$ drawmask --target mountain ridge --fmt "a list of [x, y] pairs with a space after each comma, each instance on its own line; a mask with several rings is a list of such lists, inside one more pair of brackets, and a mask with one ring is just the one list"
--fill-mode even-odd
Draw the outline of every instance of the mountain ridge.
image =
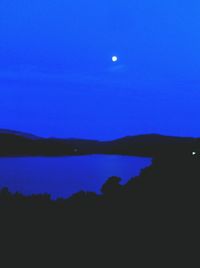
[[157, 134], [146, 134], [122, 137], [114, 140], [104, 141], [75, 138], [44, 138], [31, 134], [13, 130], [4, 129], [0, 129], [0, 156], [57, 156], [97, 154], [112, 154], [147, 157], [153, 157], [169, 155], [179, 155], [179, 157], [186, 154], [189, 155], [200, 151], [200, 138], [186, 137], [168, 136]]

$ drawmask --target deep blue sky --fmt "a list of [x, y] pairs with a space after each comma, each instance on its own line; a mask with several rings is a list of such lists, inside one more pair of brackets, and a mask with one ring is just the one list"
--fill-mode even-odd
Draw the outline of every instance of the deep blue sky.
[[[100, 139], [110, 139], [128, 135], [147, 133], [157, 133], [175, 135], [185, 135], [200, 136], [199, 118], [200, 110], [200, 30], [200, 2], [196, 0], [191, 1], [129, 0], [103, 0], [99, 1], [85, 0], [0, 0], [0, 127], [25, 131], [44, 136], [76, 137]], [[116, 55], [120, 58], [116, 64], [111, 61], [112, 55]]]

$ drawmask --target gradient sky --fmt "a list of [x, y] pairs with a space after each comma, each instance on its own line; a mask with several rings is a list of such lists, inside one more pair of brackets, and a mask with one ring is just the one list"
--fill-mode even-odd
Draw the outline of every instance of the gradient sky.
[[[200, 68], [200, 2], [196, 0], [190, 1], [131, 0], [100, 1], [84, 0], [0, 0], [0, 128], [6, 128], [24, 131], [44, 136], [71, 137], [102, 139], [112, 139], [127, 135], [150, 133], [187, 136], [200, 136], [199, 118], [200, 110], [200, 80], [199, 76]], [[113, 55], [118, 56], [118, 61], [113, 63], [111, 59]]]

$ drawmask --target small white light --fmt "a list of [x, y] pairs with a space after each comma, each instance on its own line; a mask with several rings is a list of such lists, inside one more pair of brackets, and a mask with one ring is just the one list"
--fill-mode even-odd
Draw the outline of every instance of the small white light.
[[112, 61], [114, 62], [118, 61], [118, 57], [116, 56], [112, 56]]
[[74, 152], [78, 152], [78, 149], [74, 149]]
[[192, 152], [192, 154], [193, 156], [197, 154], [196, 152]]

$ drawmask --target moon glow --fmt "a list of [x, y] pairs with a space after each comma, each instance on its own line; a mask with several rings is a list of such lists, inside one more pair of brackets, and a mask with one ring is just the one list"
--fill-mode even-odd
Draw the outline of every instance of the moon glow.
[[117, 62], [118, 61], [118, 57], [116, 56], [112, 56], [112, 60], [113, 62]]

